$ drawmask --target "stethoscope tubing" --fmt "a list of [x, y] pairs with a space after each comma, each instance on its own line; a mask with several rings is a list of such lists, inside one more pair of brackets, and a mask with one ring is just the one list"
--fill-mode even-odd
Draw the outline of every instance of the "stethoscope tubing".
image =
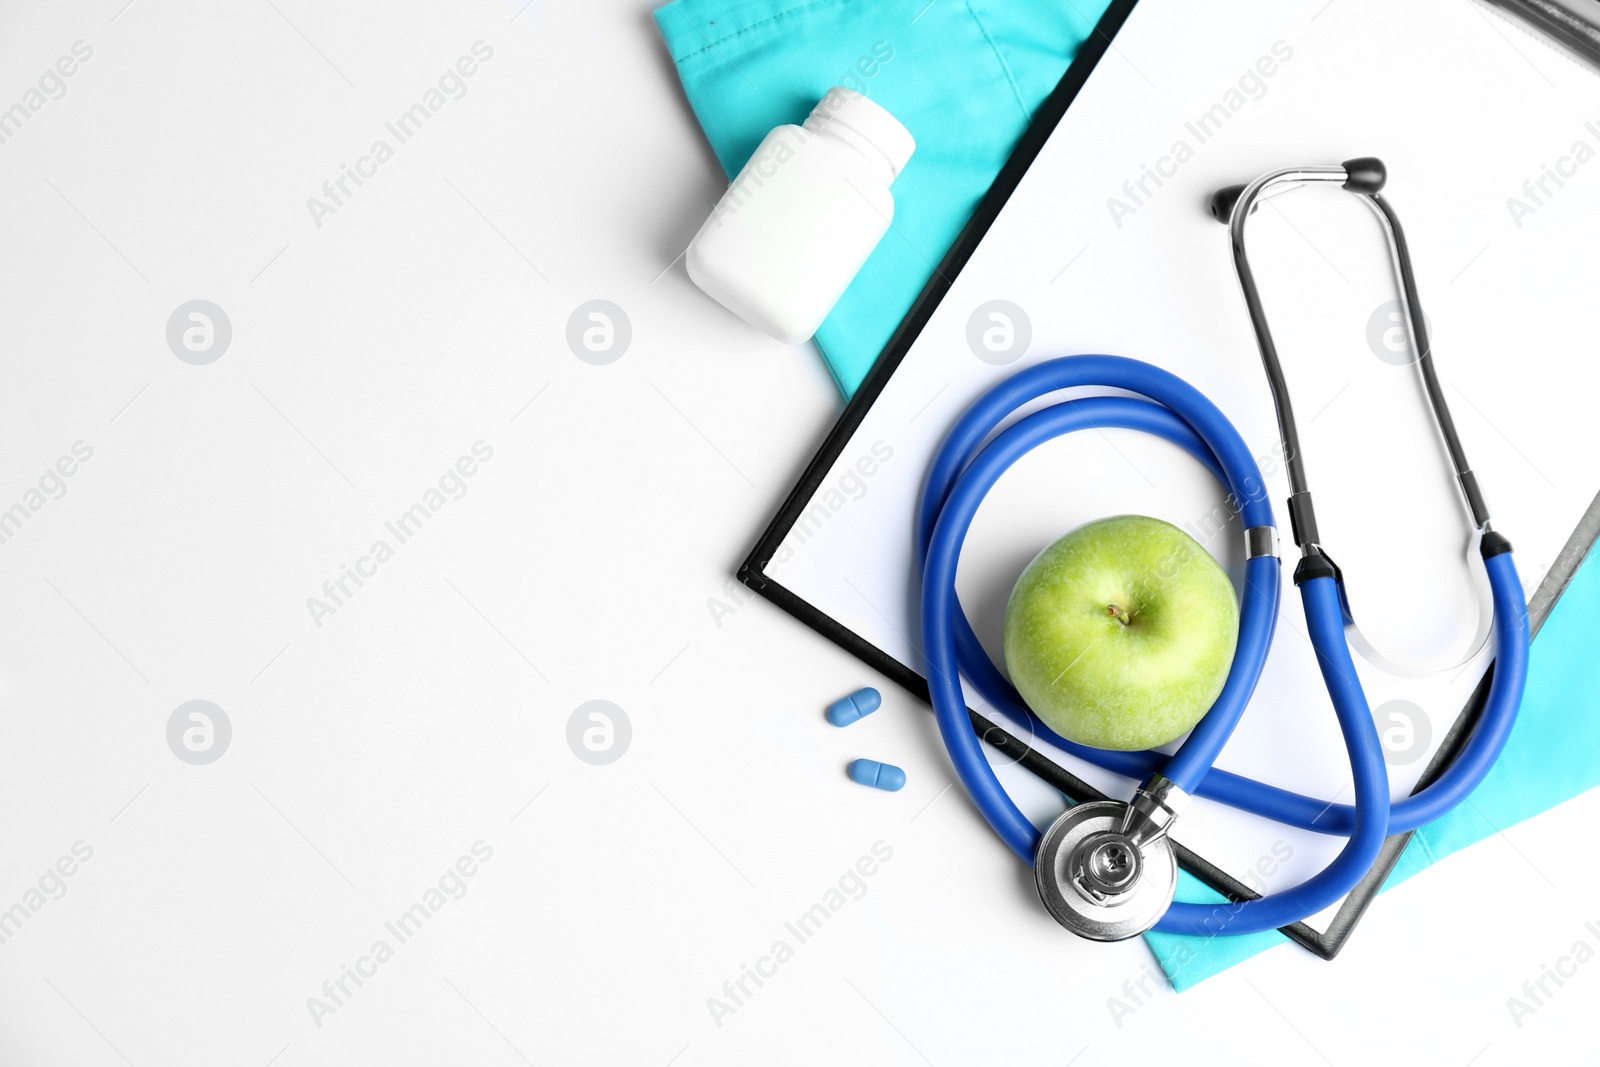
[[[1038, 445], [1076, 429], [1111, 427], [1145, 430], [1185, 447], [1222, 476], [1249, 526], [1272, 525], [1271, 510], [1256, 462], [1232, 425], [1202, 394], [1172, 374], [1141, 362], [1118, 357], [1091, 355], [1048, 360], [1016, 374], [986, 395], [958, 421], [934, 461], [920, 513], [923, 584], [921, 620], [930, 691], [938, 723], [958, 774], [994, 829], [1029, 864], [1040, 835], [1001, 787], [968, 722], [959, 677], [955, 618], [960, 617], [965, 638], [976, 644], [953, 589], [961, 544], [985, 494], [1007, 468]], [[1279, 581], [1277, 557], [1259, 557], [1249, 563], [1233, 667], [1217, 701], [1169, 764], [1171, 780], [1186, 791], [1197, 785], [1222, 748], [1254, 691], [1276, 623]], [[1099, 396], [1059, 402], [1016, 421], [985, 444], [981, 443], [1013, 411], [1048, 393], [1085, 386], [1128, 390], [1150, 399]], [[983, 653], [992, 683], [1000, 673]], [[1016, 708], [1024, 707], [1011, 689]]]
[[[1352, 833], [1355, 810], [1351, 804], [1327, 801], [1214, 767], [1201, 781], [1194, 795], [1306, 831], [1345, 837]], [[1388, 831], [1391, 835], [1409, 832], [1439, 819], [1480, 783], [1505, 746], [1514, 720], [1484, 712], [1462, 751], [1439, 778], [1415, 794], [1392, 803]], [[970, 649], [958, 640], [959, 667], [989, 703], [1026, 724], [1035, 737], [1107, 771], [1140, 781], [1161, 770], [1172, 757], [1159, 751], [1115, 752], [1080, 745], [1060, 737], [1035, 716], [995, 668], [973, 636]], [[1485, 709], [1519, 705], [1524, 687], [1529, 653], [1528, 625], [1519, 576], [1510, 552], [1483, 560], [1489, 579], [1496, 623], [1493, 635], [1495, 654]], [[994, 674], [1009, 696], [977, 680], [986, 670]]]
[[1275, 929], [1308, 918], [1338, 902], [1358, 884], [1377, 858], [1387, 833], [1390, 810], [1390, 785], [1377, 731], [1345, 639], [1343, 611], [1335, 579], [1328, 577], [1306, 580], [1299, 585], [1310, 640], [1336, 714], [1351, 766], [1355, 801], [1351, 834], [1336, 858], [1314, 876], [1293, 887], [1249, 901], [1223, 905], [1173, 902], [1153, 928], [1159, 932], [1201, 935], [1212, 933], [1239, 935]]
[[[1278, 612], [1281, 564], [1275, 555], [1247, 560], [1238, 643], [1229, 677], [1215, 705], [1173, 757], [1157, 752], [1112, 752], [1080, 746], [1057, 736], [1036, 718], [980, 645], [954, 592], [961, 545], [984, 496], [1005, 470], [1033, 448], [1065, 433], [1088, 428], [1129, 428], [1153, 434], [1185, 448], [1225, 484], [1246, 528], [1275, 525], [1259, 469], [1231, 423], [1200, 392], [1164, 370], [1120, 357], [1089, 355], [1057, 358], [1031, 367], [994, 387], [957, 422], [933, 462], [919, 510], [917, 540], [922, 572], [921, 623], [930, 694], [939, 728], [959, 778], [990, 825], [1025, 862], [1032, 864], [1040, 835], [1002, 788], [970, 724], [960, 679], [963, 674], [985, 700], [1054, 745], [1112, 772], [1141, 779], [1158, 770], [1180, 789], [1290, 825], [1350, 838], [1333, 862], [1306, 882], [1272, 896], [1226, 905], [1174, 903], [1154, 929], [1177, 933], [1240, 934], [1282, 927], [1323, 910], [1351, 891], [1371, 867], [1387, 835], [1416, 828], [1446, 813], [1482, 781], [1506, 743], [1521, 697], [1527, 665], [1527, 626], [1519, 580], [1509, 551], [1485, 559], [1495, 607], [1496, 663], [1484, 712], [1462, 752], [1438, 780], [1417, 794], [1391, 805], [1386, 764], [1345, 637], [1345, 618], [1337, 582], [1332, 577], [1311, 577], [1299, 586], [1312, 642], [1350, 755], [1355, 804], [1326, 802], [1212, 767], [1255, 689], [1271, 643]], [[994, 431], [1018, 409], [1049, 393], [1084, 387], [1119, 389], [1146, 397], [1096, 396], [1060, 401]]]

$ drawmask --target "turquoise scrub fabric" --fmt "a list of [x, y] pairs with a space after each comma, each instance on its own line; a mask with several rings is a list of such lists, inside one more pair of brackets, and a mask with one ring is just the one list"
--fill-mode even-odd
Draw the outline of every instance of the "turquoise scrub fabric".
[[906, 126], [916, 141], [916, 152], [891, 189], [897, 206], [893, 225], [815, 336], [817, 344], [844, 395], [854, 392], [971, 214], [1030, 120], [1106, 7], [1108, 0], [875, 0], [677, 0], [654, 13], [691, 105], [726, 175], [735, 176], [771, 127], [801, 122], [832, 85], [843, 84], [882, 104]]
[[[771, 126], [799, 121], [833, 84], [847, 84], [884, 104], [917, 138], [917, 152], [894, 186], [896, 223], [816, 336], [835, 378], [847, 396], [854, 391], [967, 219], [1039, 105], [1048, 94], [1105, 7], [1106, 0], [932, 0], [817, 0], [808, 4], [773, 0], [676, 0], [655, 14], [691, 104], [725, 172], [735, 174]], [[1600, 626], [1600, 566], [1584, 563], [1533, 644], [1529, 683], [1517, 725], [1498, 764], [1478, 790], [1457, 811], [1416, 833], [1384, 889], [1465, 847], [1600, 784], [1600, 690], [1592, 651]], [[1286, 939], [1274, 931], [1250, 936], [1206, 938], [1158, 934], [1145, 935], [1172, 984], [1180, 991]], [[1183, 900], [1223, 903], [1222, 896], [1183, 873], [1178, 892]]]

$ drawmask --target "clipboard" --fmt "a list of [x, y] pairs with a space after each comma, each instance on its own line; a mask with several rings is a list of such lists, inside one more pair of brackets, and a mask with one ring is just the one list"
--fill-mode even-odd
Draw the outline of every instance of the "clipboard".
[[[1159, 26], [1151, 20], [1174, 13], [1172, 0], [1113, 0], [1088, 41], [1040, 110], [988, 192], [885, 349], [881, 357], [737, 573], [746, 585], [925, 701], [928, 689], [911, 656], [891, 653], [861, 632], [867, 628], [839, 617], [843, 614], [819, 603], [819, 598], [786, 582], [774, 560], [799, 538], [802, 545], [837, 512], [829, 495], [838, 497], [841, 479], [856, 469], [855, 484], [863, 484], [887, 464], [874, 457], [873, 443], [857, 440], [909, 361], [938, 358], [925, 354], [934, 338], [946, 343], [959, 334], [959, 313], [950, 306], [951, 295], [958, 283], [980, 274], [991, 282], [996, 296], [1004, 296], [1003, 271], [995, 266], [996, 253], [986, 244], [992, 237], [1014, 255], [1019, 247], [1016, 234], [996, 225], [1046, 150], [1058, 151], [1052, 140], [1062, 126], [1076, 104], [1087, 108], [1098, 123], [1109, 120], [1106, 97], [1117, 99], [1106, 85], [1136, 85], [1135, 75], [1147, 83], [1158, 101], [1162, 91], [1138, 66], [1144, 55], [1128, 42], [1126, 31], [1132, 23], [1139, 41], [1149, 42]], [[1218, 174], [1213, 188], [1242, 181], [1274, 166], [1327, 162], [1362, 154], [1385, 155], [1386, 145], [1360, 145], [1349, 151], [1339, 144], [1327, 158], [1301, 158], [1305, 151], [1291, 145], [1278, 151], [1252, 152], [1248, 143], [1239, 143], [1237, 131], [1248, 125], [1226, 116], [1208, 127], [1205, 116], [1214, 110], [1206, 104], [1229, 105], [1224, 89], [1213, 96], [1201, 96], [1190, 106], [1173, 109], [1189, 118], [1172, 125], [1174, 144], [1182, 138], [1191, 148], [1210, 147], [1210, 160], [1172, 162], [1171, 156], [1146, 158], [1129, 155], [1121, 172], [1129, 176], [1123, 188], [1103, 180], [1108, 222], [1120, 233], [1124, 226], [1143, 226], [1146, 237], [1131, 240], [1159, 240], [1160, 217], [1178, 217], [1189, 208], [1199, 217], [1205, 208], [1194, 195], [1204, 171], [1233, 165], [1216, 146], [1226, 134], [1236, 135], [1231, 154], [1262, 161], [1253, 167], [1245, 162]], [[1600, 531], [1600, 478], [1587, 473], [1588, 485], [1581, 494], [1571, 488], [1572, 477], [1557, 473], [1567, 485], [1558, 503], [1521, 506], [1522, 514], [1558, 515], [1559, 528], [1572, 533], [1556, 540], [1543, 526], [1539, 532], [1546, 551], [1518, 558], [1525, 571], [1543, 575], [1530, 598], [1530, 625], [1535, 633]], [[1183, 308], [1185, 321], [1206, 323], [1222, 334], [1231, 328], [1218, 323], [1233, 318], [1232, 332], [1215, 345], [1226, 353], [1233, 370], [1243, 369], [1243, 388], [1259, 394], [1231, 405], [1232, 376], [1219, 394], [1207, 382], [1195, 381], [1233, 417], [1235, 407], [1266, 400], [1253, 341], [1248, 332], [1226, 250], [1226, 231], [1208, 220], [1215, 251], [1207, 266], [1223, 277], [1232, 297], [1215, 309]], [[975, 728], [999, 759], [1018, 766], [1076, 802], [1104, 799], [1106, 795], [1084, 770], [1021, 735], [1017, 725], [998, 720], [979, 709], [968, 708]], [[1324, 959], [1332, 959], [1343, 946], [1402, 852], [1410, 834], [1394, 835], [1362, 885], [1317, 923], [1303, 922], [1283, 928], [1282, 933]], [[1308, 64], [1292, 69], [1294, 45], [1274, 52], [1274, 31], [1270, 26], [1234, 56], [1216, 60], [1217, 85], [1235, 87], [1245, 83], [1229, 76], [1255, 70], [1254, 85], [1279, 75], [1284, 86]], [[1448, 721], [1441, 723], [1424, 766], [1411, 768], [1418, 790], [1437, 777], [1469, 735], [1487, 689], [1485, 673], [1463, 702], [1457, 701]], [[1175, 843], [1181, 867], [1230, 899], [1241, 900], [1257, 895], [1256, 888], [1237, 875], [1238, 863], [1226, 865], [1176, 839]], [[1259, 0], [1230, 0], [1227, 6], [1240, 8], [1238, 20], [1225, 11], [1209, 12], [1208, 18], [1228, 26], [1233, 37], [1241, 39], [1254, 20], [1266, 22]], [[890, 596], [871, 608], [887, 627], [915, 647], [904, 631], [915, 627], [915, 609]], [[1053, 218], [1045, 220], [1044, 236], [1057, 241], [1062, 276], [1092, 247], [1092, 240], [1079, 251], [1076, 236], [1052, 231]], [[1466, 0], [1434, 0], [1425, 6], [1440, 12], [1458, 35], [1472, 32], [1461, 18], [1476, 18]], [[1271, 125], [1264, 99], [1273, 89], [1270, 85], [1260, 98], [1242, 90], [1243, 106], [1230, 114]], [[1442, 283], [1437, 266], [1423, 263], [1422, 302], [1434, 321], [1441, 315], [1428, 296]], [[1325, 452], [1312, 459], [1312, 478], [1338, 473], [1336, 457]], [[935, 395], [924, 410], [942, 414], [963, 409], [966, 401]], [[904, 510], [904, 567], [911, 566], [913, 510]], [[963, 382], [970, 397], [1011, 367], [988, 367], [986, 381]], [[1436, 328], [1436, 350], [1449, 367], [1451, 337]], [[1402, 192], [1396, 206], [1409, 228], [1415, 210]], [[1314, 5], [1285, 15], [1315, 22], [1321, 12]], [[1582, 221], [1593, 232], [1600, 232], [1600, 212], [1587, 210]], [[1384, 260], [1371, 258], [1356, 266], [1378, 277]], [[1147, 359], [1148, 352], [1120, 350], [1109, 337], [1105, 351]], [[1047, 352], [1033, 351], [1022, 358], [1097, 350], [1090, 347]], [[1283, 612], [1298, 612], [1298, 597], [1285, 596]], [[1303, 367], [1291, 366], [1291, 389], [1305, 376]], [[902, 467], [894, 477], [920, 482], [922, 470], [909, 474]], [[1165, 294], [1181, 306], [1184, 298], [1176, 284]], [[1261, 433], [1246, 434], [1252, 447], [1268, 443]], [[1275, 508], [1283, 522], [1282, 494], [1274, 486]], [[1505, 530], [1521, 549], [1518, 529], [1509, 525]], [[1357, 21], [1372, 11], [1342, 12]], [[1245, 718], [1259, 714], [1259, 694]], [[1318, 406], [1309, 399], [1300, 401], [1320, 417]], [[1413, 416], [1420, 426], [1427, 415], [1419, 407]], [[1486, 483], [1493, 505], [1498, 484]], [[1317, 710], [1331, 729], [1331, 711]], [[1294, 639], [1280, 627], [1279, 644]], [[1315, 142], [1315, 133], [1301, 132], [1300, 139]], [[1012, 577], [1026, 560], [1012, 561]], [[1451, 48], [1448, 34], [1436, 47]], [[1176, 172], [1163, 182], [1158, 180], [1168, 169]], [[1558, 243], [1547, 236], [1539, 239], [1553, 247]], [[910, 421], [932, 417], [919, 411]], [[1460, 55], [1459, 63], [1471, 63], [1471, 56]], [[1413, 246], [1423, 246], [1413, 230]], [[1059, 156], [1046, 165], [1062, 166]], [[1481, 674], [1488, 666], [1480, 662], [1476, 668]], [[1235, 128], [1223, 130], [1223, 122], [1233, 123]], [[1385, 274], [1379, 280], [1385, 285], [1392, 284]], [[1279, 95], [1293, 95], [1293, 90], [1283, 89]], [[1469, 454], [1480, 452], [1469, 442]], [[1463, 389], [1468, 405], [1474, 399]], [[1272, 66], [1274, 75], [1261, 73]], [[1157, 142], [1151, 153], [1164, 147]]]

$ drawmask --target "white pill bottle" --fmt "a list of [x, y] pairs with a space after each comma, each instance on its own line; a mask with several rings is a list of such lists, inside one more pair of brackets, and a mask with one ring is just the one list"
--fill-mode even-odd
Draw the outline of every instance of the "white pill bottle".
[[772, 129], [737, 176], [689, 246], [685, 256], [688, 275], [706, 293], [744, 319], [782, 342], [797, 343], [809, 340], [889, 227], [895, 210], [890, 186], [914, 152], [915, 143], [909, 132], [884, 108], [852, 90], [835, 86], [800, 126], [785, 125]]

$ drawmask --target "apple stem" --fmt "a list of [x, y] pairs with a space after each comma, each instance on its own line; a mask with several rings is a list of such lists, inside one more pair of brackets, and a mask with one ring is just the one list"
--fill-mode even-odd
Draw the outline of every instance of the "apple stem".
[[1108, 615], [1117, 619], [1122, 625], [1127, 626], [1131, 625], [1132, 612], [1113, 603], [1107, 606]]

